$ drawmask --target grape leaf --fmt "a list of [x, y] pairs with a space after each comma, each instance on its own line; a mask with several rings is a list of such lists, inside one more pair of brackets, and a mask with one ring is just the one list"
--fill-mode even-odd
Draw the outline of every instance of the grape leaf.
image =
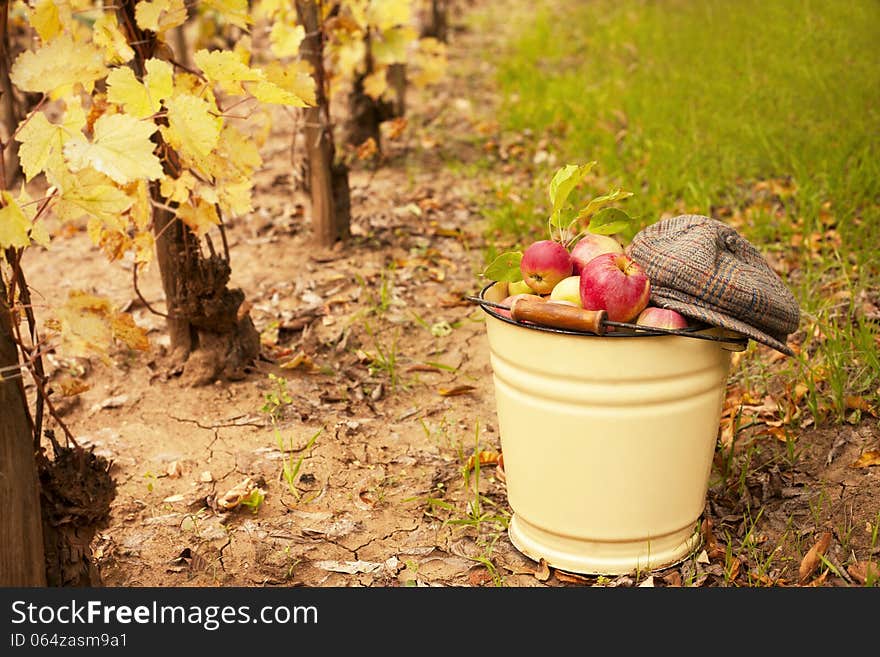
[[159, 33], [183, 24], [186, 20], [188, 15], [184, 0], [143, 0], [137, 4], [135, 12], [136, 22], [141, 29]]
[[273, 25], [270, 34], [270, 45], [273, 55], [278, 58], [283, 58], [298, 55], [300, 46], [305, 37], [305, 28], [301, 25], [291, 25], [283, 21], [276, 21]]
[[103, 54], [94, 44], [74, 42], [70, 35], [63, 34], [35, 51], [25, 51], [16, 58], [10, 73], [10, 79], [20, 90], [47, 94], [54, 100], [66, 94], [78, 83], [90, 89], [93, 82], [107, 75]]
[[432, 37], [424, 37], [419, 40], [418, 49], [414, 57], [414, 70], [411, 75], [408, 71], [408, 78], [418, 87], [424, 87], [437, 82], [444, 76], [447, 68], [447, 49], [446, 44]]
[[503, 253], [496, 257], [486, 268], [483, 273], [486, 278], [496, 281], [514, 282], [522, 279], [522, 274], [520, 268], [520, 264], [523, 256], [522, 252], [515, 251]]
[[155, 145], [149, 138], [158, 128], [153, 122], [141, 121], [134, 117], [126, 114], [105, 114], [98, 118], [94, 125], [94, 137], [91, 143], [82, 135], [77, 135], [65, 144], [64, 152], [74, 172], [89, 166], [107, 175], [115, 182], [123, 185], [141, 178], [152, 180], [161, 178], [163, 174], [161, 162], [154, 153]]
[[64, 27], [61, 21], [57, 4], [54, 0], [37, 0], [33, 9], [28, 9], [28, 21], [44, 43], [49, 41], [59, 34], [63, 32]]
[[107, 83], [108, 87], [107, 98], [112, 103], [122, 106], [126, 113], [138, 119], [149, 117], [159, 111], [162, 100], [170, 97], [173, 92], [173, 70], [170, 64], [152, 57], [145, 64], [147, 71], [142, 84], [135, 76], [133, 71], [127, 67], [114, 68], [107, 77]]
[[213, 204], [197, 199], [195, 206], [188, 203], [180, 205], [177, 210], [177, 214], [178, 218], [191, 228], [194, 233], [198, 235], [203, 234], [213, 226], [219, 225], [220, 220], [216, 210]]
[[593, 216], [589, 223], [588, 230], [593, 233], [604, 235], [610, 235], [621, 232], [627, 228], [632, 220], [630, 216], [622, 210], [615, 208], [605, 208]]
[[70, 221], [78, 219], [85, 215], [93, 217], [119, 230], [127, 228], [121, 216], [133, 203], [133, 199], [122, 190], [112, 184], [108, 177], [90, 168], [84, 169], [74, 174], [63, 168], [47, 170], [47, 177], [51, 184], [59, 188], [60, 194], [54, 208], [56, 216], [63, 221]]
[[4, 207], [0, 208], [0, 250], [8, 247], [19, 248], [28, 246], [31, 240], [29, 234], [32, 223], [9, 192], [1, 191]]
[[203, 49], [195, 53], [194, 60], [209, 81], [217, 84], [224, 91], [231, 94], [242, 95], [246, 93], [241, 83], [248, 81], [259, 81], [265, 79], [265, 75], [261, 70], [250, 68], [237, 53], [230, 51], [210, 51]]
[[383, 67], [366, 76], [363, 80], [363, 88], [365, 94], [378, 101], [387, 88], [387, 68]]
[[135, 52], [128, 43], [126, 37], [119, 28], [115, 12], [103, 12], [93, 25], [92, 38], [93, 43], [103, 49], [109, 62], [115, 64], [127, 62], [134, 58]]
[[248, 12], [249, 0], [201, 0], [200, 4], [206, 7], [214, 9], [223, 19], [223, 20], [244, 30], [248, 30], [251, 22]]
[[405, 25], [409, 24], [411, 17], [411, 7], [413, 3], [409, 0], [372, 0], [369, 4], [366, 14], [366, 18], [370, 25], [375, 27], [382, 31], [401, 25]]
[[46, 168], [52, 156], [61, 154], [65, 136], [63, 127], [50, 123], [43, 111], [37, 111], [28, 118], [16, 135], [16, 141], [20, 142], [19, 155], [22, 168], [25, 174], [25, 178], [28, 182]]
[[410, 26], [401, 26], [388, 29], [381, 32], [371, 44], [372, 54], [376, 64], [383, 65], [406, 62], [409, 46], [418, 39], [418, 32]]
[[182, 155], [197, 164], [215, 148], [219, 140], [223, 122], [222, 118], [215, 115], [216, 108], [206, 100], [189, 94], [182, 94], [166, 100], [167, 114], [169, 125], [162, 127], [162, 133], [171, 145]]

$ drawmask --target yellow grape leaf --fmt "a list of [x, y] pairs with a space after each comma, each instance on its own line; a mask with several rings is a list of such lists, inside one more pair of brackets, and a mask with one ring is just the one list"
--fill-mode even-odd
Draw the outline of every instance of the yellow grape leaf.
[[258, 18], [265, 18], [272, 19], [284, 9], [287, 9], [290, 5], [290, 0], [261, 0], [261, 2], [257, 3], [254, 10], [254, 16]]
[[223, 123], [222, 117], [217, 116], [217, 108], [205, 100], [189, 94], [181, 94], [166, 100], [167, 115], [169, 126], [162, 126], [162, 133], [171, 146], [183, 156], [198, 164], [202, 160], [208, 156], [218, 143]]
[[59, 194], [54, 210], [57, 217], [62, 221], [72, 221], [85, 216], [93, 217], [112, 227], [122, 230], [127, 226], [121, 217], [132, 204], [134, 199], [114, 185], [108, 177], [92, 169], [84, 169], [75, 173], [62, 168], [47, 171], [47, 176], [51, 184], [58, 188]]
[[418, 48], [414, 58], [414, 72], [408, 74], [410, 79], [416, 87], [424, 87], [437, 82], [445, 76], [447, 65], [447, 55], [446, 44], [432, 37], [419, 39]]
[[31, 240], [29, 235], [32, 225], [32, 221], [25, 214], [10, 193], [3, 190], [0, 194], [4, 206], [0, 210], [0, 249], [5, 249], [9, 247], [20, 248], [28, 246]]
[[188, 170], [183, 170], [181, 174], [178, 178], [173, 178], [169, 176], [164, 177], [160, 183], [160, 194], [169, 201], [179, 203], [185, 203], [189, 198], [191, 190], [195, 187], [197, 180]]
[[218, 152], [226, 158], [227, 162], [235, 166], [243, 175], [248, 176], [261, 166], [263, 161], [258, 148], [253, 139], [249, 137], [232, 125], [228, 125], [224, 129], [221, 136]]
[[263, 80], [250, 87], [249, 91], [253, 97], [263, 103], [283, 105], [298, 107], [306, 107], [309, 105], [305, 100], [295, 93], [279, 86], [272, 82]]
[[380, 98], [387, 88], [387, 68], [384, 67], [366, 76], [363, 82], [364, 92], [376, 101]]
[[224, 21], [241, 28], [247, 30], [252, 22], [249, 16], [249, 11], [248, 0], [201, 0], [200, 4], [204, 7], [213, 9], [222, 17]]
[[369, 5], [366, 15], [367, 20], [371, 26], [377, 27], [381, 32], [397, 26], [408, 24], [411, 19], [411, 12], [412, 0], [372, 0]]
[[134, 189], [131, 191], [134, 198], [133, 204], [130, 209], [130, 215], [135, 228], [141, 231], [146, 230], [152, 219], [152, 207], [149, 187], [146, 180], [142, 179], [134, 183]]
[[57, 4], [54, 0], [38, 0], [33, 8], [28, 9], [28, 21], [30, 25], [37, 33], [40, 38], [44, 43], [49, 41], [61, 33], [64, 29], [61, 21]]
[[225, 92], [236, 95], [242, 95], [246, 92], [240, 83], [244, 82], [259, 81], [265, 79], [264, 73], [258, 69], [253, 69], [243, 62], [240, 56], [236, 52], [218, 50], [212, 51], [203, 49], [196, 52], [194, 56], [194, 61], [211, 83], [216, 83]]
[[235, 182], [225, 182], [218, 189], [218, 203], [224, 211], [233, 216], [239, 216], [247, 213], [253, 211], [252, 198], [252, 190], [253, 184], [251, 180], [246, 179]]
[[46, 169], [52, 157], [59, 159], [66, 136], [62, 127], [51, 123], [42, 111], [37, 111], [27, 118], [15, 138], [21, 145], [19, 149], [20, 162], [27, 182]]
[[17, 87], [24, 91], [48, 94], [54, 100], [70, 92], [76, 84], [81, 84], [89, 90], [95, 81], [104, 77], [107, 73], [102, 52], [91, 43], [75, 43], [70, 35], [64, 34], [35, 51], [26, 51], [17, 57], [11, 69], [10, 78]]
[[108, 62], [115, 64], [128, 62], [135, 56], [135, 52], [128, 43], [126, 37], [119, 28], [115, 13], [111, 11], [104, 11], [96, 20], [92, 29], [92, 41], [103, 50]]
[[150, 58], [145, 63], [146, 72], [145, 79], [145, 84], [153, 101], [156, 99], [163, 100], [171, 96], [174, 89], [174, 70], [172, 64], [166, 61], [155, 58]]
[[105, 115], [98, 118], [94, 125], [94, 137], [91, 143], [82, 135], [76, 136], [65, 144], [64, 152], [74, 172], [89, 166], [105, 174], [119, 184], [125, 184], [141, 178], [152, 180], [161, 178], [163, 174], [161, 162], [153, 152], [156, 146], [149, 138], [157, 130], [157, 126], [151, 122], [139, 120], [132, 116], [124, 114]]
[[155, 239], [152, 233], [147, 231], [136, 233], [133, 239], [133, 244], [135, 251], [135, 263], [146, 264], [152, 261], [155, 249]]
[[214, 226], [219, 225], [220, 220], [216, 210], [213, 204], [199, 199], [194, 206], [190, 204], [184, 204], [178, 207], [177, 212], [178, 218], [182, 221], [197, 235], [203, 234]]
[[113, 334], [110, 324], [110, 318], [113, 313], [109, 301], [78, 290], [71, 290], [65, 304], [54, 311], [54, 320], [61, 338], [61, 350], [72, 356], [81, 357], [98, 356], [104, 363], [109, 363], [108, 351], [112, 343]]
[[300, 46], [305, 37], [305, 28], [301, 25], [291, 25], [283, 21], [275, 21], [270, 32], [270, 45], [272, 53], [275, 57], [282, 58], [298, 55]]
[[89, 232], [94, 244], [100, 248], [110, 262], [116, 261], [122, 258], [128, 250], [132, 249], [132, 244], [131, 240], [126, 233], [113, 229], [106, 229], [101, 226], [100, 222], [94, 220], [89, 222]]
[[406, 62], [409, 48], [418, 38], [418, 34], [416, 30], [408, 26], [387, 29], [381, 33], [380, 37], [371, 44], [373, 56], [376, 64], [383, 65]]
[[125, 112], [139, 119], [150, 117], [161, 109], [161, 102], [172, 95], [174, 89], [173, 74], [173, 68], [169, 63], [152, 57], [145, 64], [147, 72], [142, 84], [135, 76], [133, 71], [127, 67], [114, 68], [107, 77], [108, 90], [107, 97], [109, 101], [122, 106]]
[[65, 138], [69, 135], [79, 134], [85, 127], [87, 122], [87, 117], [84, 109], [82, 105], [82, 98], [77, 94], [76, 96], [69, 96], [64, 99], [65, 105], [65, 109], [62, 126], [66, 132]]
[[132, 316], [128, 313], [123, 312], [119, 312], [112, 315], [110, 323], [113, 337], [127, 345], [130, 348], [142, 351], [148, 351], [150, 347], [150, 343], [146, 331], [142, 328], [136, 325]]
[[334, 68], [344, 73], [349, 73], [361, 68], [366, 54], [366, 45], [361, 37], [354, 37], [350, 35], [345, 35], [332, 44], [328, 49], [332, 55], [336, 62]]
[[149, 30], [156, 33], [160, 33], [183, 24], [187, 18], [187, 9], [183, 0], [143, 0], [136, 5], [135, 16], [138, 27], [144, 30]]
[[311, 73], [311, 66], [305, 61], [293, 61], [288, 64], [283, 64], [279, 62], [273, 62], [267, 65], [265, 69], [266, 79], [275, 85], [293, 94], [308, 106], [314, 106], [316, 102], [315, 81]]

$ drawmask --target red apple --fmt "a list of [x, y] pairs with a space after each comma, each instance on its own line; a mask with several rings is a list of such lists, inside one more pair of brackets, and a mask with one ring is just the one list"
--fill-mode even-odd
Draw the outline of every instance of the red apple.
[[688, 323], [684, 316], [674, 310], [652, 306], [648, 306], [639, 315], [636, 322], [639, 325], [662, 328], [677, 329], [688, 328]]
[[559, 242], [551, 240], [540, 240], [531, 244], [523, 254], [520, 267], [524, 280], [535, 293], [542, 294], [549, 294], [557, 283], [572, 274], [572, 258], [565, 246]]
[[595, 257], [604, 253], [624, 253], [623, 246], [615, 239], [609, 236], [592, 233], [588, 233], [575, 244], [571, 251], [571, 255], [573, 263], [573, 273], [579, 275], [584, 265]]
[[583, 267], [580, 276], [580, 294], [583, 308], [590, 310], [604, 309], [607, 313], [607, 319], [612, 321], [629, 322], [638, 316], [647, 306], [650, 296], [650, 281], [640, 266], [624, 253], [606, 253], [595, 257]]

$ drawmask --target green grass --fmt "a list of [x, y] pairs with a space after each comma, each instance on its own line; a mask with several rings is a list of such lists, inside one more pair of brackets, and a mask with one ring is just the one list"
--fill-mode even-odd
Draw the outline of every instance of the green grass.
[[[876, 1], [720, 0], [545, 2], [533, 3], [509, 46], [495, 57], [503, 102], [498, 116], [504, 133], [531, 131], [533, 141], [544, 138], [557, 161], [532, 169], [533, 192], [511, 201], [501, 183], [489, 216], [493, 240], [505, 245], [529, 239], [545, 229], [546, 186], [556, 165], [598, 160], [601, 190], [620, 185], [635, 194], [624, 207], [641, 220], [636, 229], [669, 214], [696, 212], [729, 221], [764, 252], [787, 264], [784, 277], [801, 304], [801, 355], [768, 372], [750, 353], [743, 364], [757, 384], [770, 388], [780, 369], [790, 385], [806, 382], [805, 400], [816, 421], [853, 419], [846, 398], [858, 394], [876, 405], [880, 383], [877, 322], [866, 319], [865, 302], [880, 303], [880, 41], [876, 38], [880, 7]], [[487, 260], [498, 247], [488, 247]]]

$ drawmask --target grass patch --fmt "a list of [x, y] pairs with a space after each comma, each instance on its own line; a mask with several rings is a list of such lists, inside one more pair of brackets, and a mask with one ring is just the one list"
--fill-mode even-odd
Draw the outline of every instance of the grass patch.
[[[808, 411], [786, 418], [792, 425], [813, 421], [858, 421], [868, 407], [876, 409], [880, 390], [878, 316], [880, 301], [880, 47], [875, 27], [880, 21], [880, 6], [872, 0], [847, 1], [678, 0], [659, 3], [636, 0], [597, 0], [587, 3], [535, 2], [508, 49], [498, 50], [496, 61], [502, 104], [498, 117], [504, 134], [525, 133], [556, 159], [534, 158], [537, 146], [522, 159], [533, 180], [532, 193], [519, 187], [513, 196], [501, 183], [487, 215], [493, 243], [523, 242], [544, 229], [547, 184], [556, 165], [598, 160], [598, 190], [620, 186], [635, 193], [625, 207], [641, 220], [636, 229], [668, 215], [695, 212], [726, 220], [762, 250], [798, 298], [802, 312], [801, 330], [792, 339], [800, 349], [798, 357], [767, 365], [767, 354], [753, 343], [735, 375], [758, 391], [801, 400]], [[487, 262], [499, 248], [487, 248]]]

